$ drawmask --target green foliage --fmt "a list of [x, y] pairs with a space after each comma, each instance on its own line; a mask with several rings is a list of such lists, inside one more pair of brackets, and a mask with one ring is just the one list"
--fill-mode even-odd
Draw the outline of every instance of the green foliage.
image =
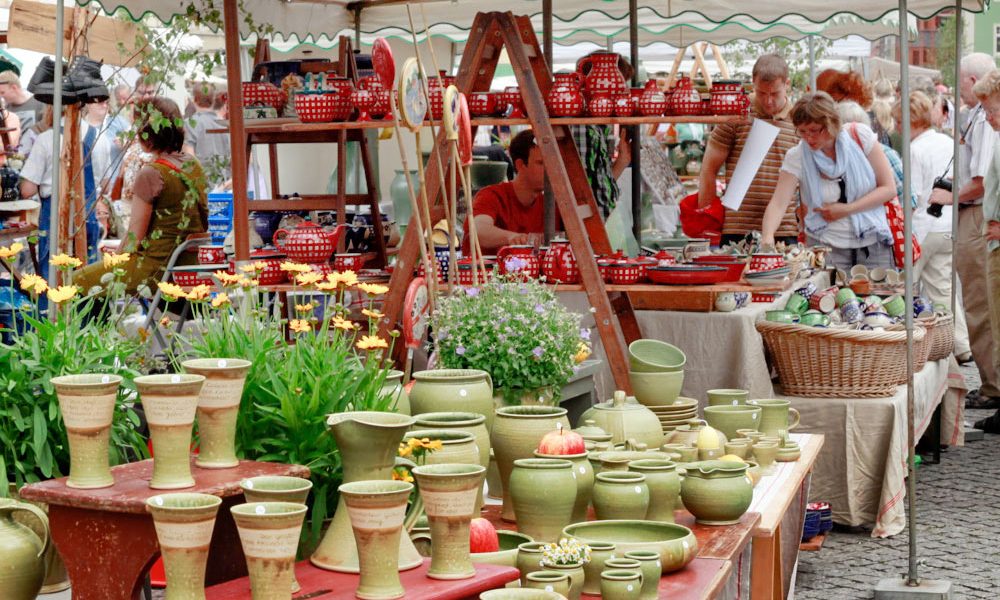
[[506, 398], [514, 398], [520, 390], [530, 390], [548, 386], [561, 386], [572, 375], [574, 366], [589, 350], [587, 343], [591, 332], [580, 327], [581, 318], [560, 304], [554, 291], [540, 282], [498, 278], [477, 288], [465, 288], [458, 294], [440, 299], [434, 315], [435, 342], [441, 365], [446, 368], [467, 369], [480, 369], [490, 374], [495, 389], [502, 390]]
[[940, 70], [943, 83], [951, 89], [956, 90], [955, 71], [955, 46], [957, 34], [957, 24], [954, 14], [941, 14], [941, 24], [937, 38], [938, 42], [935, 52], [935, 67]]
[[[809, 39], [793, 40], [782, 38], [772, 38], [763, 41], [750, 43], [743, 41], [738, 41], [720, 46], [724, 57], [732, 71], [746, 73], [746, 79], [749, 80], [753, 65], [757, 57], [766, 54], [777, 54], [785, 58], [789, 66], [791, 86], [793, 90], [806, 90], [809, 86]], [[833, 41], [817, 36], [812, 36], [815, 62], [821, 60]]]

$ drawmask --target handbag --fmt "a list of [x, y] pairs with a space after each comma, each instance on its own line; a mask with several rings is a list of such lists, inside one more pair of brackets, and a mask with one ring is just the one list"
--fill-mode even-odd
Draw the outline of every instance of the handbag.
[[[892, 247], [895, 266], [900, 269], [905, 268], [905, 225], [903, 209], [897, 195], [884, 204], [888, 223], [892, 237]], [[922, 253], [920, 245], [915, 235], [911, 233], [912, 243], [912, 260], [914, 264], [920, 259]], [[863, 145], [856, 131], [856, 124], [852, 123], [850, 129], [852, 137], [863, 151]]]

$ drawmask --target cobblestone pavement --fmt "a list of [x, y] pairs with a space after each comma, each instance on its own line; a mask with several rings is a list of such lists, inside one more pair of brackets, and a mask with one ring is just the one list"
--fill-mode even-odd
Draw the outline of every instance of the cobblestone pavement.
[[[951, 448], [942, 453], [940, 465], [919, 465], [917, 477], [917, 507], [919, 576], [930, 579], [943, 579], [952, 582], [954, 600], [1000, 598], [1000, 545], [995, 537], [1000, 520], [1000, 436], [987, 434], [983, 441], [971, 442], [963, 448]], [[875, 585], [881, 579], [905, 574], [908, 567], [908, 535], [906, 531], [890, 539], [873, 539], [868, 531], [844, 531], [837, 529], [828, 538], [820, 552], [800, 552], [795, 594], [796, 600], [839, 600], [872, 598]], [[969, 424], [994, 412], [968, 410], [965, 417]], [[979, 387], [975, 370], [964, 369], [971, 385]]]

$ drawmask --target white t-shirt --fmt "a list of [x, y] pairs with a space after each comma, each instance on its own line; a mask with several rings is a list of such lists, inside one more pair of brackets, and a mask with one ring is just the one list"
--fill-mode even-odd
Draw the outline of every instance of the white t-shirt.
[[21, 177], [37, 185], [39, 189], [39, 196], [46, 198], [51, 197], [53, 166], [53, 129], [50, 128], [38, 135], [20, 173]]
[[934, 180], [943, 174], [950, 177], [953, 169], [949, 165], [953, 152], [953, 140], [950, 136], [931, 130], [927, 130], [912, 140], [910, 145], [911, 153], [911, 184], [913, 193], [917, 195], [918, 205], [913, 214], [913, 229], [918, 241], [923, 242], [928, 233], [950, 233], [952, 228], [952, 206], [944, 206], [940, 217], [936, 218], [928, 214], [927, 210]]
[[[820, 243], [836, 248], [851, 248], [862, 247], [868, 244], [855, 236], [851, 220], [849, 217], [829, 222], [827, 227], [817, 239]], [[801, 141], [786, 153], [781, 170], [793, 175], [799, 182], [803, 182], [802, 167], [802, 153], [805, 142]], [[826, 179], [821, 176], [821, 200], [818, 204], [836, 203], [840, 196], [840, 188], [836, 180]], [[868, 127], [862, 124], [855, 124], [858, 137], [861, 141], [864, 154], [868, 156], [877, 142], [877, 135]], [[806, 187], [800, 184], [799, 189], [801, 194], [807, 194]], [[845, 124], [842, 130], [846, 130], [849, 124]], [[854, 143], [853, 135], [850, 142]]]
[[[979, 104], [969, 110], [967, 119], [972, 119], [971, 126], [963, 123], [963, 129], [968, 126], [968, 131], [964, 137], [964, 143], [960, 147], [960, 154], [958, 158], [958, 176], [955, 182], [959, 187], [963, 187], [975, 177], [985, 177], [992, 159], [994, 146], [997, 140], [997, 134], [986, 121], [985, 112]], [[973, 203], [977, 204], [981, 203], [982, 199], [978, 198]]]

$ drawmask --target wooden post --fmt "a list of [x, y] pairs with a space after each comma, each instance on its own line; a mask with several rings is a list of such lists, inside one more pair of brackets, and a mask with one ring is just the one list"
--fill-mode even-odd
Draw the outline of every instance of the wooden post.
[[229, 94], [229, 117], [233, 190], [234, 236], [235, 256], [237, 261], [246, 261], [249, 257], [249, 239], [247, 217], [248, 213], [247, 196], [247, 175], [248, 153], [243, 114], [240, 57], [240, 48], [238, 0], [223, 0], [225, 44], [225, 56]]

